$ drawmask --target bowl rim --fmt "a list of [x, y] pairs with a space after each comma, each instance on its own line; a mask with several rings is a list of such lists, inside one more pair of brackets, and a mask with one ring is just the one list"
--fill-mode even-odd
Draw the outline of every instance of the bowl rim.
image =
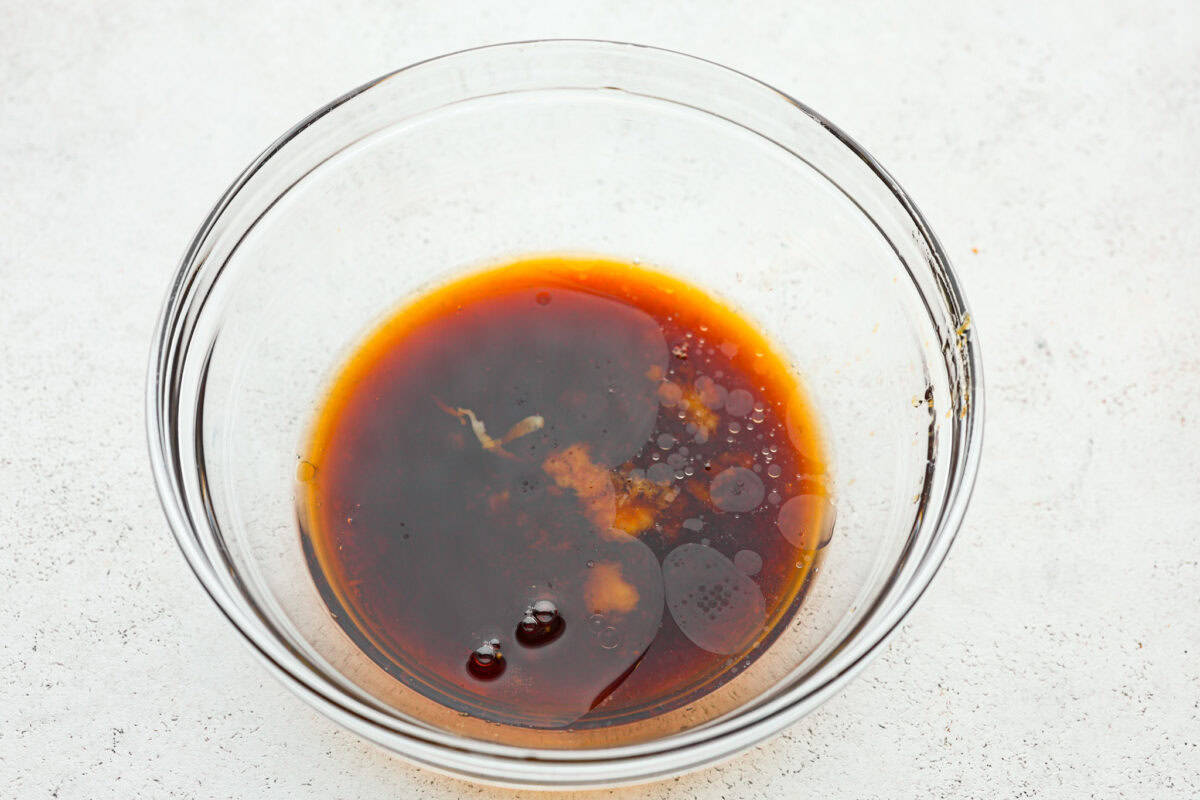
[[[187, 562], [211, 600], [273, 675], [316, 709], [361, 736], [414, 763], [451, 776], [510, 787], [556, 789], [605, 787], [665, 778], [731, 757], [785, 728], [831, 697], [875, 657], [927, 588], [941, 566], [960, 527], [972, 493], [980, 461], [984, 418], [983, 377], [977, 330], [948, 258], [921, 212], [895, 179], [856, 141], [823, 116], [786, 93], [750, 75], [711, 60], [665, 48], [604, 39], [550, 38], [504, 42], [463, 49], [415, 62], [356, 87], [308, 115], [267, 147], [226, 189], [195, 233], [168, 288], [152, 338], [145, 401], [149, 455], [157, 492], [172, 533]], [[683, 63], [716, 68], [766, 88], [817, 123], [866, 166], [896, 200], [924, 240], [933, 262], [922, 266], [933, 273], [947, 311], [970, 328], [959, 332], [959, 348], [965, 368], [962, 379], [971, 399], [952, 422], [952, 448], [943, 505], [924, 552], [904, 589], [879, 616], [867, 612], [835, 651], [842, 663], [832, 670], [827, 658], [807, 678], [769, 701], [696, 729], [632, 745], [583, 750], [542, 749], [496, 744], [431, 729], [387, 715], [316, 676], [305, 660], [276, 641], [264, 641], [261, 622], [218, 584], [215, 571], [198, 540], [200, 536], [183, 494], [170, 421], [179, 407], [173, 384], [177, 325], [186, 310], [190, 287], [203, 265], [204, 244], [228, 207], [250, 179], [295, 137], [319, 119], [373, 87], [423, 65], [478, 52], [523, 47], [596, 47], [623, 52], [642, 50]]]

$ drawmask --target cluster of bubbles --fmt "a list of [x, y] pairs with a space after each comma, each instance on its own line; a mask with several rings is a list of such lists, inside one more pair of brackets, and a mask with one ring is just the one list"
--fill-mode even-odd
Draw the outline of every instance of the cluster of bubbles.
[[517, 627], [515, 637], [520, 644], [529, 647], [541, 647], [559, 638], [565, 629], [565, 621], [552, 601], [542, 599], [529, 606]]
[[[552, 601], [541, 598], [527, 607], [515, 630], [514, 638], [517, 643], [526, 647], [542, 647], [558, 639], [565, 630], [565, 620]], [[477, 680], [494, 680], [504, 672], [506, 664], [499, 637], [493, 637], [485, 640], [470, 653], [467, 662], [467, 672]]]
[[596, 636], [599, 643], [602, 648], [608, 650], [616, 648], [620, 643], [620, 635], [616, 628], [607, 624], [607, 619], [602, 613], [597, 613], [588, 618], [588, 623], [589, 627]]
[[[716, 511], [738, 515], [755, 511], [765, 504], [778, 509], [777, 525], [783, 537], [799, 549], [819, 549], [829, 544], [833, 527], [833, 506], [826, 496], [801, 494], [786, 500], [779, 490], [783, 484], [769, 482], [786, 480], [783, 467], [776, 461], [780, 448], [778, 440], [782, 427], [768, 419], [768, 406], [747, 389], [729, 389], [717, 381], [725, 376], [718, 370], [711, 376], [701, 375], [692, 383], [695, 394], [710, 411], [723, 411], [722, 421], [726, 444], [744, 443], [754, 459], [749, 467], [729, 466], [713, 474], [709, 484], [709, 496]], [[655, 463], [645, 471], [645, 477], [664, 485], [693, 476], [701, 460], [670, 433], [661, 433], [654, 439], [658, 449], [650, 456]], [[684, 394], [684, 389], [668, 379], [659, 393], [661, 403], [668, 408], [677, 407]], [[710, 434], [693, 421], [685, 427], [694, 445], [702, 445], [710, 441]], [[684, 528], [698, 532], [703, 526], [703, 520], [687, 520]], [[705, 345], [702, 338], [695, 342], [686, 341], [679, 346], [686, 351], [691, 344]], [[703, 468], [707, 474], [714, 470], [711, 460], [703, 460]], [[680, 420], [688, 419], [688, 411], [681, 407], [677, 413]], [[815, 531], [807, 523], [816, 519]]]
[[[685, 428], [694, 445], [705, 445], [712, 437], [724, 434], [725, 443], [731, 445], [742, 442], [753, 456], [751, 467], [729, 467], [717, 473], [710, 484], [710, 492], [716, 510], [738, 514], [756, 510], [764, 500], [774, 507], [783, 503], [783, 495], [764, 484], [764, 479], [778, 480], [784, 477], [783, 467], [775, 461], [780, 449], [776, 440], [779, 426], [768, 423], [768, 405], [746, 389], [729, 389], [717, 381], [724, 373], [718, 369], [713, 376], [701, 375], [693, 383], [694, 394], [711, 412], [723, 411], [722, 428], [710, 431], [689, 420]], [[700, 463], [706, 472], [713, 472], [712, 461], [700, 459], [672, 434], [664, 432], [655, 437], [656, 450], [650, 454], [654, 463], [642, 473], [635, 470], [633, 478], [643, 477], [662, 485], [694, 476]], [[677, 407], [684, 395], [683, 387], [667, 379], [659, 390], [660, 403], [669, 408]], [[680, 420], [688, 420], [689, 411], [681, 406], [676, 413]]]

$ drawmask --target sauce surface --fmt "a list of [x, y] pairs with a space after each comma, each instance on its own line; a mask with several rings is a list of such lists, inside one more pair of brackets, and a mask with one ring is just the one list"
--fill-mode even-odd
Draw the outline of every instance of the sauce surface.
[[746, 320], [697, 288], [643, 267], [598, 258], [530, 258], [467, 276], [422, 295], [378, 327], [342, 366], [314, 424], [297, 472], [301, 533], [315, 581], [343, 629], [374, 661], [413, 690], [454, 709], [496, 722], [540, 729], [619, 724], [675, 708], [720, 685], [753, 660], [789, 622], [833, 529], [830, 482], [812, 410], [788, 364]]

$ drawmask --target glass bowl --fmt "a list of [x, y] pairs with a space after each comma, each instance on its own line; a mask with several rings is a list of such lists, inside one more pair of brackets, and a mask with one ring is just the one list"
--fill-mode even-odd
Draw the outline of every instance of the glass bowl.
[[[645, 46], [595, 41], [539, 41], [479, 48], [421, 62], [355, 89], [299, 123], [258, 157], [224, 194], [196, 234], [170, 287], [154, 341], [147, 396], [151, 461], [164, 510], [183, 554], [211, 597], [271, 671], [306, 701], [347, 728], [417, 764], [469, 779], [528, 788], [594, 787], [662, 778], [725, 758], [777, 732], [819, 705], [859, 672], [920, 596], [940, 565], [964, 514], [978, 463], [983, 418], [981, 373], [975, 331], [950, 265], [924, 219], [893, 179], [863, 150], [827, 120], [770, 86], [708, 61]], [[821, 416], [835, 477], [837, 529], [805, 603], [764, 653], [719, 691], [629, 729], [549, 733], [498, 725], [456, 713], [407, 690], [360, 651], [331, 616], [309, 574], [297, 527], [294, 484], [306, 431], [334, 372], [365, 333], [413, 294], [479, 265], [536, 252], [594, 253], [652, 264], [707, 289], [753, 319], [791, 360]]]

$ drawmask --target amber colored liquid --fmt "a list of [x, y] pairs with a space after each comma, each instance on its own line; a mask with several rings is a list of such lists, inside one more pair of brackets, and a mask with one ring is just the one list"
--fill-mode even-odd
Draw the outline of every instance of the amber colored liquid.
[[374, 661], [410, 688], [450, 708], [495, 722], [539, 728], [583, 728], [629, 722], [690, 703], [748, 666], [791, 619], [832, 529], [827, 471], [812, 412], [788, 364], [746, 320], [708, 295], [676, 279], [627, 263], [555, 256], [525, 260], [466, 277], [421, 296], [375, 330], [341, 369], [317, 417], [300, 464], [299, 502], [303, 539], [315, 580], [343, 629]]

